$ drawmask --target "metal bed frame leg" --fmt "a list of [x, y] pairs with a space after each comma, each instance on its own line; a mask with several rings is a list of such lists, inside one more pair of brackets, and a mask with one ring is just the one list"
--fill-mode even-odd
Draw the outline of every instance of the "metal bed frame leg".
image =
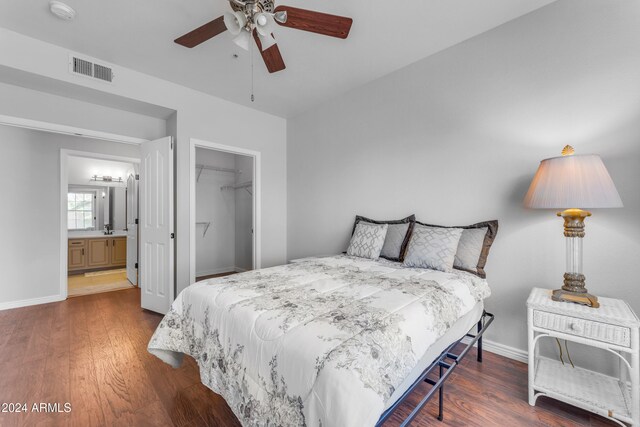
[[[437, 418], [439, 421], [443, 421], [443, 397], [444, 383], [440, 386], [439, 391], [439, 413]], [[443, 366], [439, 364], [439, 377], [441, 378], [443, 374]]]
[[[477, 361], [482, 363], [482, 337], [484, 333], [494, 320], [494, 315], [484, 311], [480, 320], [477, 324], [477, 331], [476, 336], [468, 332], [465, 336], [471, 339], [459, 354], [452, 353], [455, 346], [462, 341], [462, 338], [449, 346], [422, 374], [403, 394], [395, 403], [384, 412], [376, 424], [376, 427], [381, 427], [384, 423], [392, 414], [405, 400], [422, 382], [426, 382], [432, 386], [426, 394], [402, 422], [399, 427], [407, 427], [413, 420], [417, 416], [419, 412], [435, 394], [437, 392], [439, 396], [439, 401], [438, 420], [442, 422], [444, 413], [443, 403], [444, 393], [444, 384], [453, 371], [460, 363], [467, 353], [477, 344]], [[437, 364], [439, 368], [439, 377], [437, 381], [433, 380], [428, 377]], [[452, 360], [451, 364], [445, 362], [446, 358]]]
[[477, 343], [477, 362], [482, 363], [482, 358], [483, 346], [482, 348], [483, 339], [481, 332], [483, 327], [483, 323], [482, 318], [478, 323], [477, 325], [477, 329], [479, 337]]

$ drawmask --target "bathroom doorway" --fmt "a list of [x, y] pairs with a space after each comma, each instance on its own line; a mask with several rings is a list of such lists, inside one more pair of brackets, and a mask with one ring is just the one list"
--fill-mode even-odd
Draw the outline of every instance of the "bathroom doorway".
[[138, 207], [138, 187], [137, 183], [139, 159], [85, 157], [81, 155], [69, 155], [67, 160], [66, 177], [67, 181], [66, 214], [67, 250], [67, 295], [71, 297], [132, 288], [138, 285], [137, 267], [138, 259], [137, 229]]

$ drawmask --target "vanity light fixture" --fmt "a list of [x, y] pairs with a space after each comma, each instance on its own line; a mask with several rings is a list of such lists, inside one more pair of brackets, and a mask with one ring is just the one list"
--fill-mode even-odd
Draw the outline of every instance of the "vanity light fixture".
[[92, 181], [105, 182], [109, 182], [122, 183], [124, 182], [121, 176], [116, 178], [111, 176], [101, 176], [93, 175], [90, 180]]

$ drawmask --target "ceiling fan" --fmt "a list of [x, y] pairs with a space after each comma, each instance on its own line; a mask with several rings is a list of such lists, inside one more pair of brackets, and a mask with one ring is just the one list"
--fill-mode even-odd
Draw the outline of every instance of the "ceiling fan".
[[192, 48], [227, 30], [235, 36], [234, 42], [245, 50], [249, 49], [252, 34], [270, 74], [286, 68], [280, 52], [272, 33], [276, 23], [282, 26], [339, 38], [346, 39], [349, 33], [353, 20], [350, 18], [333, 15], [287, 6], [281, 6], [275, 7], [273, 0], [229, 0], [232, 10], [204, 25], [176, 39], [175, 43]]

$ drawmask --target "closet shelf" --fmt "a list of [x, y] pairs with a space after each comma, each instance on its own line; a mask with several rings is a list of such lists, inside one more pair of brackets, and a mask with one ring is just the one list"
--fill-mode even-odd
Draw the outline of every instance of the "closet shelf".
[[205, 237], [208, 230], [211, 224], [211, 222], [196, 222], [196, 225], [199, 226], [204, 226], [203, 234], [203, 238]]
[[243, 183], [234, 185], [229, 185], [221, 186], [220, 189], [223, 190], [229, 190], [234, 189], [232, 190], [241, 189], [246, 189], [249, 194], [252, 194], [253, 181], [248, 181]]
[[198, 182], [202, 173], [203, 170], [209, 170], [218, 172], [222, 172], [238, 174], [242, 171], [240, 170], [229, 168], [218, 167], [201, 164], [196, 164], [196, 169], [198, 170], [196, 180]]

